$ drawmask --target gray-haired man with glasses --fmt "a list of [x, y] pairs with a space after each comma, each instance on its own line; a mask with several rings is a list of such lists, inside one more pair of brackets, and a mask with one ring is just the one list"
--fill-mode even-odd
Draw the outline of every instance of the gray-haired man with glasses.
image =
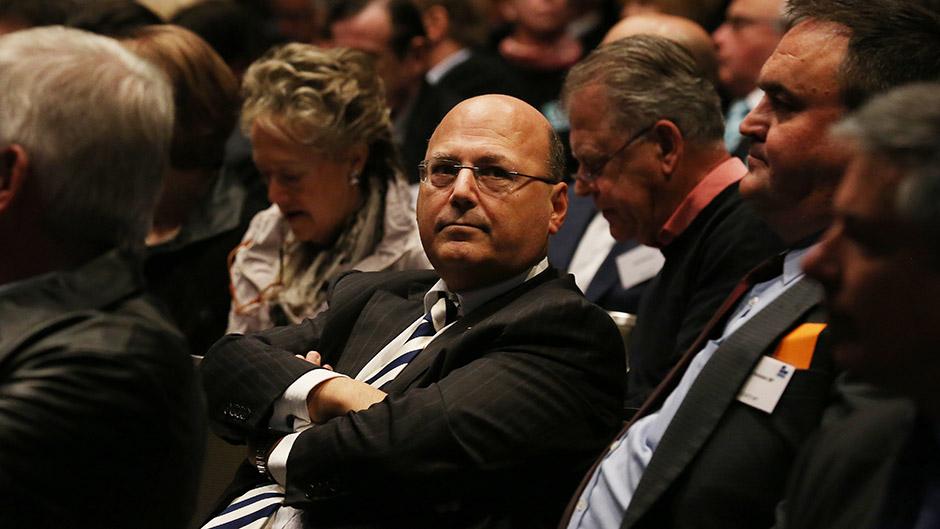
[[[272, 515], [274, 527], [409, 527], [426, 528], [550, 527], [557, 523], [571, 490], [620, 423], [624, 362], [621, 338], [609, 316], [583, 298], [572, 279], [547, 266], [548, 239], [563, 223], [567, 207], [567, 186], [563, 181], [563, 148], [547, 121], [531, 106], [509, 96], [483, 96], [462, 102], [445, 117], [430, 140], [425, 161], [421, 163], [417, 218], [422, 243], [435, 271], [356, 273], [345, 276], [332, 287], [328, 309], [314, 320], [249, 336], [229, 335], [208, 352], [201, 367], [215, 430], [232, 441], [249, 441], [254, 450], [221, 505], [220, 522]], [[258, 514], [254, 506], [272, 504], [274, 514]]]
[[644, 35], [631, 37], [605, 45], [571, 70], [563, 94], [570, 114], [572, 151], [579, 164], [574, 190], [581, 196], [590, 196], [609, 223], [611, 233], [616, 240], [634, 240], [662, 251], [666, 263], [649, 285], [639, 306], [637, 325], [632, 333], [627, 407], [639, 406], [679, 359], [746, 271], [783, 247], [782, 242], [738, 196], [737, 184], [747, 171], [743, 163], [729, 155], [722, 141], [723, 123], [719, 99], [712, 84], [699, 72], [689, 51], [666, 38]]

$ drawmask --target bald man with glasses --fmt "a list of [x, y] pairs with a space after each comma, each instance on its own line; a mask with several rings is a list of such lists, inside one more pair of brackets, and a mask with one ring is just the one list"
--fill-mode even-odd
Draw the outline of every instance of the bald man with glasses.
[[509, 96], [483, 96], [462, 102], [445, 117], [432, 136], [420, 173], [417, 219], [422, 242], [435, 271], [349, 274], [333, 285], [328, 310], [313, 320], [248, 336], [229, 335], [207, 353], [201, 371], [216, 432], [233, 441], [248, 441], [253, 450], [222, 502], [224, 520], [253, 517], [245, 508], [253, 490], [264, 490], [266, 502], [280, 492], [283, 505], [275, 506], [275, 527], [550, 527], [557, 523], [571, 490], [620, 424], [624, 356], [619, 334], [610, 317], [582, 297], [570, 276], [563, 276], [546, 264], [548, 241], [564, 221], [567, 199], [562, 146], [546, 120], [531, 106]]
[[611, 236], [618, 241], [635, 241], [660, 250], [666, 262], [647, 286], [639, 305], [636, 325], [631, 336], [626, 408], [639, 407], [692, 343], [741, 277], [753, 266], [782, 249], [784, 245], [737, 193], [738, 181], [748, 172], [743, 162], [730, 156], [723, 143], [723, 122], [718, 95], [709, 80], [701, 74], [691, 54], [682, 46], [661, 36], [641, 35], [615, 41], [596, 50], [570, 71], [563, 94], [570, 117], [572, 153], [579, 163], [574, 189], [579, 196], [590, 196], [609, 224]]

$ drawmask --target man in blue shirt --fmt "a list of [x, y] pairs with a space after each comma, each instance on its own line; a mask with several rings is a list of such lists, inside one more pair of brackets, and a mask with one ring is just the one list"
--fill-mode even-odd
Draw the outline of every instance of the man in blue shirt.
[[783, 258], [782, 273], [753, 287], [729, 313], [710, 326], [685, 357], [690, 360], [664, 382], [665, 402], [653, 397], [597, 463], [575, 495], [562, 526], [571, 527], [770, 527], [793, 457], [825, 412], [837, 412], [854, 394], [838, 376], [825, 346], [827, 337], [819, 304], [822, 290], [798, 271], [806, 249], [828, 225], [831, 217], [831, 197], [850, 158], [850, 150], [829, 136], [828, 127], [871, 95], [891, 86], [940, 75], [940, 19], [933, 13], [896, 1], [790, 0], [788, 8], [792, 26], [762, 70], [759, 85], [766, 95], [740, 127], [750, 140], [749, 169], [739, 189], [790, 248]]

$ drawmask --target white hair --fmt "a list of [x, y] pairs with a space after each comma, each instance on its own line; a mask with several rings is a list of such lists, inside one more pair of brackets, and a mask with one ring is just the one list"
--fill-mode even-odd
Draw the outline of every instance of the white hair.
[[21, 145], [30, 160], [30, 178], [42, 197], [44, 222], [52, 234], [69, 248], [103, 250], [115, 247], [141, 249], [160, 193], [173, 124], [173, 95], [163, 74], [112, 39], [65, 27], [42, 27], [7, 34], [0, 41], [0, 146]]

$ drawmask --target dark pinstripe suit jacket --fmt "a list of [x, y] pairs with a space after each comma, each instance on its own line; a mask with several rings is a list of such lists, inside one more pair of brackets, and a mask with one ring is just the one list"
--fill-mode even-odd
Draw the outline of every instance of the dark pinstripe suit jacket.
[[[551, 269], [471, 312], [435, 339], [388, 387], [389, 397], [364, 411], [337, 418], [303, 432], [294, 444], [288, 463], [287, 503], [304, 509], [312, 525], [327, 527], [536, 527], [554, 525], [579, 478], [618, 426], [624, 366], [620, 336], [606, 313], [583, 298], [571, 278]], [[338, 281], [331, 294], [330, 309], [314, 320], [245, 337], [234, 335], [221, 340], [206, 356], [201, 371], [207, 393], [211, 420], [221, 436], [237, 441], [266, 428], [272, 402], [299, 376], [315, 367], [292, 356], [315, 348], [340, 372], [354, 374], [387, 343], [423, 313], [422, 297], [438, 277], [432, 272], [355, 273]], [[245, 489], [254, 471], [245, 466], [229, 496]]]

